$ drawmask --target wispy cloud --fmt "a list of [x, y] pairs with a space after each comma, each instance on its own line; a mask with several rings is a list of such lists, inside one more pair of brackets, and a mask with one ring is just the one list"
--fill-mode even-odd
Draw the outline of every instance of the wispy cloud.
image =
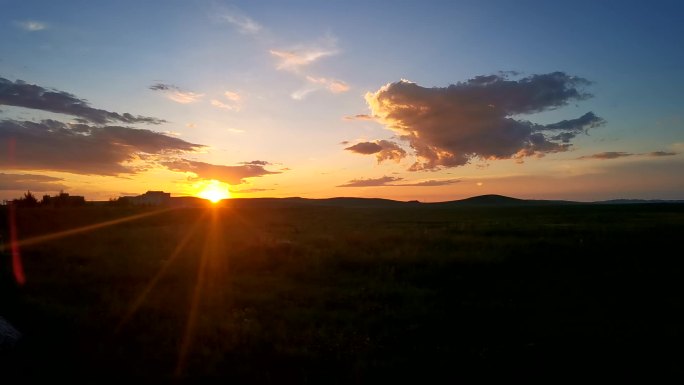
[[217, 99], [211, 99], [211, 105], [215, 107], [231, 111], [240, 111], [242, 108], [242, 97], [239, 93], [230, 91], [225, 91], [223, 95], [225, 97], [225, 101]]
[[178, 103], [184, 104], [188, 104], [193, 103], [201, 99], [205, 94], [201, 94], [183, 90], [173, 84], [157, 83], [150, 86], [149, 89], [151, 90], [164, 92], [167, 98]]
[[576, 159], [590, 159], [607, 160], [633, 156], [636, 154], [625, 152], [607, 151], [609, 152], [603, 152], [585, 156], [582, 156]]
[[216, 15], [221, 20], [227, 22], [236, 28], [241, 34], [256, 34], [262, 31], [263, 27], [257, 22], [245, 14], [237, 8], [233, 6], [228, 7], [222, 7], [217, 11]]
[[33, 20], [25, 20], [27, 21], [22, 21], [18, 23], [19, 27], [25, 30], [25, 31], [34, 32], [44, 30], [48, 28], [48, 26], [46, 23]]
[[290, 50], [280, 50], [274, 49], [270, 50], [271, 55], [277, 58], [279, 61], [276, 67], [277, 69], [290, 71], [298, 73], [302, 68], [308, 66], [322, 58], [334, 55], [338, 52], [335, 50], [312, 47], [310, 48], [301, 48]]
[[582, 160], [589, 159], [604, 160], [608, 160], [621, 158], [628, 157], [638, 156], [643, 157], [660, 157], [673, 156], [679, 154], [675, 152], [661, 151], [655, 151], [647, 153], [633, 153], [613, 151], [608, 152], [603, 152], [585, 156], [582, 156], [575, 159]]
[[344, 184], [335, 187], [429, 187], [444, 186], [454, 184], [460, 182], [460, 180], [456, 179], [431, 180], [403, 183], [396, 183], [404, 180], [404, 178], [398, 177], [385, 176], [377, 178], [359, 179], [354, 179]]
[[343, 119], [349, 121], [359, 120], [363, 120], [367, 121], [370, 120], [374, 120], [374, 119], [371, 115], [365, 114], [358, 114], [354, 115], [344, 116]]
[[386, 186], [390, 183], [403, 180], [403, 178], [397, 177], [384, 176], [378, 178], [358, 179], [354, 179], [344, 184], [335, 187], [367, 187]]
[[673, 156], [679, 154], [675, 152], [661, 151], [653, 151], [655, 152], [650, 152], [648, 155], [652, 157], [656, 157]]
[[233, 111], [237, 109], [233, 106], [222, 102], [216, 99], [212, 99], [211, 101], [211, 105], [215, 107], [223, 109]]
[[286, 49], [277, 48], [269, 51], [273, 57], [277, 59], [276, 68], [294, 74], [302, 79], [306, 84], [291, 93], [292, 98], [298, 100], [304, 99], [308, 95], [313, 92], [324, 89], [335, 94], [346, 92], [350, 89], [349, 85], [345, 82], [341, 80], [327, 77], [314, 76], [308, 71], [308, 67], [324, 58], [338, 54], [337, 41], [333, 36], [328, 36], [312, 44], [302, 44]]

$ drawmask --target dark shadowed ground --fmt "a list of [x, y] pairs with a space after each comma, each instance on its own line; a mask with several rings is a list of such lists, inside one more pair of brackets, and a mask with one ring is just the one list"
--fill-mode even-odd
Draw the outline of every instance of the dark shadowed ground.
[[[561, 205], [512, 207], [396, 207], [392, 208], [314, 207], [226, 207], [214, 209], [179, 209], [97, 230], [21, 247], [21, 255], [27, 281], [22, 288], [6, 282], [11, 275], [4, 267], [0, 313], [24, 335], [17, 347], [0, 352], [1, 377], [41, 383], [65, 380], [75, 383], [166, 382], [305, 383], [450, 382], [461, 380], [545, 381], [602, 379], [616, 381], [635, 378], [682, 377], [684, 353], [684, 261], [681, 256], [684, 231], [684, 204], [652, 204], [648, 205]], [[24, 209], [16, 212], [20, 239], [137, 214], [145, 209], [87, 207], [67, 209]], [[7, 241], [8, 223], [2, 221], [2, 236]]]

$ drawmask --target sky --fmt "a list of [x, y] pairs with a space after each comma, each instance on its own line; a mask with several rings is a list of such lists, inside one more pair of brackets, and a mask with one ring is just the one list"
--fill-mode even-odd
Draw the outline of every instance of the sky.
[[499, 194], [523, 198], [591, 201], [617, 198], [684, 199], [684, 45], [683, 1], [392, 1], [150, 1], [65, 1], [0, 0], [0, 198], [12, 200], [28, 190], [39, 196], [63, 192], [99, 201], [158, 189], [180, 196], [219, 191], [232, 197], [377, 197], [401, 200], [446, 201], [484, 194]]

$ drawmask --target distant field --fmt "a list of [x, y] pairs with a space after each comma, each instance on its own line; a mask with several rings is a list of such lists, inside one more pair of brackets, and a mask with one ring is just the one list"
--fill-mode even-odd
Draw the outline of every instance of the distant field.
[[[684, 205], [678, 204], [517, 207], [399, 208], [286, 207], [258, 208], [178, 209], [85, 233], [26, 246], [20, 251], [28, 283], [21, 288], [10, 285], [4, 270], [0, 312], [25, 335], [15, 350], [0, 352], [1, 374], [40, 383], [62, 379], [76, 383], [116, 383], [132, 378], [154, 382], [322, 383], [326, 384], [407, 382], [428, 383], [491, 379], [511, 381], [603, 378], [612, 380], [682, 375], [684, 358]], [[145, 212], [145, 209], [88, 207], [68, 209], [22, 209], [16, 213], [20, 240]], [[2, 221], [2, 239], [8, 240], [8, 223]], [[6, 208], [0, 209], [3, 218], [9, 218]]]

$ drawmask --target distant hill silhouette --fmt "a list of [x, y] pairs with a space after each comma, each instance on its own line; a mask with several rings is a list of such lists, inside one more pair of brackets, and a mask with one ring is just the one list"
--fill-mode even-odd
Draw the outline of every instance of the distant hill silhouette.
[[624, 199], [590, 202], [581, 202], [561, 200], [532, 200], [515, 198], [501, 195], [489, 194], [451, 201], [422, 203], [418, 201], [411, 201], [405, 202], [379, 198], [338, 197], [319, 199], [314, 199], [297, 197], [281, 198], [235, 198], [222, 201], [221, 205], [232, 207], [258, 207], [262, 208], [305, 207], [337, 207], [360, 208], [390, 208], [413, 207], [486, 207], [540, 206], [559, 205], [617, 204], [641, 204], [664, 203], [684, 203], [684, 201], [650, 200], [638, 200]]

